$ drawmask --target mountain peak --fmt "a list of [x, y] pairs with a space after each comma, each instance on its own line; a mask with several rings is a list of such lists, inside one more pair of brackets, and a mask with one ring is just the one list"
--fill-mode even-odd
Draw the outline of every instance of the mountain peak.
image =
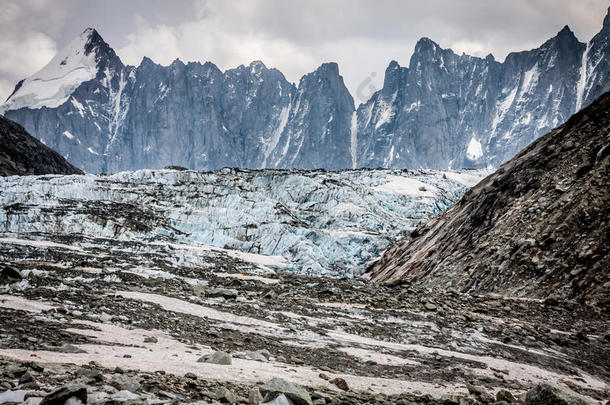
[[568, 41], [572, 42], [574, 41], [578, 42], [578, 40], [573, 32], [568, 25], [565, 25], [557, 34], [555, 38], [560, 40], [563, 41]]
[[421, 37], [417, 42], [415, 48], [415, 52], [416, 54], [422, 52], [439, 49], [441, 47], [435, 42], [429, 38], [427, 37]]
[[334, 76], [339, 76], [339, 71], [338, 64], [334, 62], [325, 62], [316, 69], [315, 73]]
[[603, 27], [605, 28], [609, 28], [610, 26], [610, 7], [608, 7], [607, 13], [603, 21]]
[[110, 47], [93, 28], [88, 28], [62, 49], [40, 70], [33, 75], [24, 80], [2, 107], [1, 111], [13, 110], [23, 108], [37, 109], [43, 107], [55, 108], [66, 102], [75, 89], [81, 84], [96, 77], [99, 65], [102, 59], [113, 57], [118, 58]]
[[566, 36], [575, 37], [575, 35], [568, 25], [565, 25], [558, 33], [557, 35], [560, 36]]

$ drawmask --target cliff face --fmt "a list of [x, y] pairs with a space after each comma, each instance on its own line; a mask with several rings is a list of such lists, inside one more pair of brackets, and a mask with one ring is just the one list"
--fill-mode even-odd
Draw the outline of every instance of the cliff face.
[[537, 138], [566, 121], [571, 116], [610, 88], [608, 82], [608, 29], [607, 18], [604, 27], [588, 44], [579, 42], [567, 25], [554, 37], [536, 49], [509, 54], [503, 63], [498, 62], [490, 55], [484, 59], [465, 55], [456, 55], [451, 49], [442, 49], [427, 37], [419, 41], [408, 67], [401, 67], [394, 61], [387, 67], [383, 89], [358, 108], [358, 166], [453, 168], [498, 166]]
[[370, 269], [367, 276], [376, 281], [398, 282], [440, 289], [454, 287], [464, 291], [489, 292], [540, 297], [550, 296], [597, 298], [607, 302], [610, 282], [610, 221], [610, 93], [606, 93], [584, 110], [572, 116], [565, 124], [536, 141], [469, 191], [459, 203], [391, 247]]
[[57, 153], [29, 135], [22, 126], [5, 118], [0, 115], [0, 176], [23, 175], [64, 174], [82, 174], [82, 171], [73, 166]]
[[326, 63], [303, 77], [297, 85], [288, 82], [281, 72], [258, 61], [223, 72], [211, 62], [186, 64], [178, 60], [164, 67], [145, 57], [138, 67], [126, 66], [95, 30], [87, 29], [36, 74], [20, 82], [0, 111], [87, 172], [112, 172], [179, 165], [198, 170], [212, 170], [224, 167], [261, 168], [341, 169], [370, 167], [447, 169], [497, 167], [535, 139], [553, 129], [610, 88], [610, 17], [606, 17], [602, 29], [588, 44], [581, 43], [567, 26], [537, 49], [509, 54], [502, 64], [490, 55], [486, 58], [458, 55], [425, 37], [418, 42], [407, 68], [391, 62], [386, 70], [383, 88], [356, 108], [335, 63]]

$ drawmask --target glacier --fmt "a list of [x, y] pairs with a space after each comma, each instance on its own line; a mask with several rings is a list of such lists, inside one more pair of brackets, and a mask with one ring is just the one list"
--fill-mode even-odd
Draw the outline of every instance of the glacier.
[[377, 259], [392, 241], [407, 234], [428, 218], [441, 212], [457, 201], [468, 188], [488, 173], [484, 170], [455, 172], [366, 169], [341, 171], [259, 170], [227, 169], [211, 172], [166, 169], [123, 172], [112, 175], [36, 176], [0, 178], [0, 239], [34, 241], [45, 244], [59, 241], [76, 249], [84, 244], [143, 243], [154, 249], [166, 247], [183, 251], [212, 249], [256, 265], [264, 270], [283, 270], [301, 274], [352, 277], [362, 274], [372, 260]]

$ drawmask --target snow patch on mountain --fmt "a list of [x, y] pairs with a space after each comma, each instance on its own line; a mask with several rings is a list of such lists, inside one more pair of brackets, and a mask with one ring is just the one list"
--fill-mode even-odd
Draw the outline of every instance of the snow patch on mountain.
[[468, 145], [466, 153], [466, 157], [471, 160], [476, 160], [483, 156], [483, 152], [481, 143], [473, 136], [470, 141]]
[[68, 100], [76, 88], [85, 82], [95, 78], [97, 71], [95, 52], [86, 53], [85, 47], [90, 38], [92, 30], [86, 30], [63, 49], [42, 69], [30, 77], [24, 80], [22, 84], [6, 103], [0, 107], [0, 113], [9, 110], [14, 110], [22, 108], [38, 109], [43, 107], [54, 108], [60, 106]]

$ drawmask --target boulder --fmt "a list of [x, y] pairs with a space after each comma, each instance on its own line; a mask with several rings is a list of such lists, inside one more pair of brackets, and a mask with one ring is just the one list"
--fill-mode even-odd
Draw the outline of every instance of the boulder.
[[0, 271], [0, 280], [4, 280], [2, 279], [14, 281], [21, 280], [22, 276], [20, 272], [16, 268], [9, 266], [3, 266]]
[[592, 405], [592, 403], [586, 400], [574, 392], [569, 390], [543, 383], [536, 386], [526, 393], [525, 405]]
[[214, 364], [225, 365], [232, 365], [232, 358], [231, 354], [220, 351], [219, 351], [203, 356], [196, 361], [198, 362], [202, 362]]
[[329, 381], [329, 382], [333, 384], [339, 388], [344, 391], [349, 391], [349, 387], [345, 379], [341, 378], [335, 378]]
[[66, 401], [72, 398], [80, 400], [83, 403], [87, 403], [87, 390], [85, 386], [79, 385], [66, 385], [58, 389], [45, 396], [40, 403], [40, 405], [64, 405]]
[[237, 398], [235, 394], [233, 392], [226, 388], [219, 388], [219, 389], [215, 391], [215, 397], [219, 402], [233, 404], [237, 402]]
[[213, 288], [206, 293], [210, 297], [221, 297], [227, 299], [233, 299], [237, 298], [239, 292], [235, 289], [219, 288]]
[[289, 399], [285, 394], [281, 394], [274, 399], [268, 402], [263, 403], [262, 405], [292, 405], [295, 403]]
[[313, 405], [310, 395], [305, 388], [299, 385], [280, 378], [275, 378], [260, 386], [259, 388], [266, 402], [278, 397], [283, 394], [296, 405]]

